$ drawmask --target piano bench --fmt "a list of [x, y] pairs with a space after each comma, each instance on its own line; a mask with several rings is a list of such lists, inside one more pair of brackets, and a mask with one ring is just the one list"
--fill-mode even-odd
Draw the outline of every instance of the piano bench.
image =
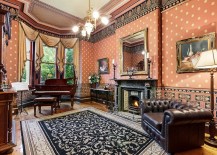
[[51, 106], [51, 115], [53, 115], [53, 109], [55, 109], [55, 113], [56, 113], [57, 99], [56, 97], [37, 97], [39, 98], [35, 98], [34, 101], [35, 102], [34, 105], [34, 116], [36, 116], [36, 108], [38, 105], [39, 109], [39, 113], [41, 113], [41, 106]]

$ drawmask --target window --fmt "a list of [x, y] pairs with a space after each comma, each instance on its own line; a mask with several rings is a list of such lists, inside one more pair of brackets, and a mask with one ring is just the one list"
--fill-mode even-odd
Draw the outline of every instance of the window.
[[41, 66], [41, 76], [40, 83], [44, 83], [46, 79], [51, 79], [56, 78], [56, 53], [57, 49], [54, 47], [43, 46], [44, 55], [42, 59]]
[[66, 49], [65, 50], [65, 57], [64, 72], [64, 78], [68, 79], [66, 78], [68, 78], [71, 80], [68, 80], [68, 84], [73, 84], [73, 80], [69, 78], [71, 78], [75, 77], [74, 76], [74, 72], [73, 57], [73, 49], [68, 49], [70, 48]]
[[22, 77], [21, 81], [24, 82], [28, 83], [29, 85], [30, 81], [30, 70], [31, 56], [31, 41], [27, 39], [26, 40], [26, 50], [27, 60], [25, 64], [25, 66]]

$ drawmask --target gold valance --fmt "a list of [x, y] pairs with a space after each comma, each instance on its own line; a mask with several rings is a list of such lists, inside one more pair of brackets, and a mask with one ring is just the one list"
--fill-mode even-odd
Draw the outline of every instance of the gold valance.
[[[26, 51], [24, 47], [25, 41], [26, 43], [26, 38], [27, 38], [32, 41], [35, 41], [36, 55], [36, 67], [36, 71], [39, 71], [41, 62], [41, 60], [44, 54], [43, 51], [43, 44], [44, 44], [51, 47], [56, 47], [58, 48], [57, 55], [57, 63], [59, 72], [63, 73], [62, 72], [64, 71], [64, 64], [65, 52], [64, 54], [65, 48], [74, 48], [75, 44], [78, 43], [78, 38], [61, 38], [50, 36], [40, 33], [37, 31], [31, 28], [25, 24], [21, 22], [19, 24], [19, 52], [20, 56], [19, 57], [19, 61], [21, 61], [24, 63], [19, 63], [20, 65], [20, 67], [19, 67], [21, 71], [19, 71], [20, 76], [22, 75], [22, 71], [25, 66], [25, 64], [26, 58], [22, 59], [23, 55], [25, 55]], [[77, 49], [78, 49], [76, 46], [76, 52], [78, 52]], [[77, 59], [79, 58], [75, 58], [73, 59]]]

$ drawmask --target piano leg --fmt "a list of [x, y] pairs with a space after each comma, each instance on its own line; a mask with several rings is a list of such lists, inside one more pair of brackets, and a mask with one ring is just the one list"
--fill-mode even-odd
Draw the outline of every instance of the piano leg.
[[74, 96], [71, 96], [71, 107], [73, 110], [74, 100]]
[[57, 98], [57, 108], [60, 108], [60, 102], [61, 94], [60, 96], [56, 96]]

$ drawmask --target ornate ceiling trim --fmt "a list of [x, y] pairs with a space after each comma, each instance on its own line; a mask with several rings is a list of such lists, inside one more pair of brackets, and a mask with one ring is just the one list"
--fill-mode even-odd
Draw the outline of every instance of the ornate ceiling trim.
[[10, 16], [11, 18], [15, 18], [19, 15], [18, 14], [19, 7], [13, 4], [9, 3], [3, 1], [3, 2], [0, 3], [0, 9], [5, 11], [6, 12], [10, 12]]
[[105, 38], [114, 34], [115, 34], [116, 26], [116, 24], [114, 23], [106, 27], [100, 31], [95, 34], [91, 36], [90, 41], [91, 42], [93, 42], [94, 43], [99, 41]]
[[147, 0], [142, 3], [128, 11], [122, 15], [115, 19], [115, 23], [114, 24], [107, 27], [96, 33], [91, 36], [91, 42], [97, 42], [115, 33], [115, 30], [137, 19], [159, 8], [160, 8], [160, 0]]
[[139, 18], [159, 8], [160, 6], [160, 1], [158, 0], [147, 0], [149, 1], [145, 1], [139, 5], [130, 10], [124, 14], [117, 18], [116, 19], [116, 28], [119, 28]]
[[52, 13], [60, 15], [65, 18], [69, 20], [74, 22], [75, 23], [79, 23], [77, 24], [83, 23], [83, 20], [78, 17], [72, 15], [56, 8], [52, 6], [38, 0], [34, 0], [33, 2], [32, 0], [30, 4], [29, 2], [29, 7], [27, 9], [29, 10], [24, 10], [24, 13], [31, 17], [32, 18], [37, 22], [43, 25], [44, 25], [55, 28], [56, 29], [65, 30], [72, 29], [70, 28], [60, 28], [53, 26], [53, 25], [42, 22], [38, 18], [34, 13], [33, 9], [37, 7], [40, 8], [42, 8], [48, 10]]
[[[182, 3], [187, 0], [146, 0], [142, 2], [141, 0], [137, 0], [131, 1], [133, 2], [130, 1], [125, 4], [130, 3], [127, 5], [130, 10], [124, 13], [123, 14], [123, 10], [126, 11], [127, 9], [120, 8], [112, 13], [110, 14], [116, 19], [113, 19], [113, 24], [110, 25], [104, 28], [103, 28], [91, 36], [91, 38], [89, 41], [93, 42], [97, 42], [105, 38], [114, 34], [116, 29], [121, 27], [147, 14], [155, 10], [160, 8], [162, 12], [163, 11], [172, 7], [178, 4]], [[74, 35], [69, 31], [71, 30], [60, 30], [56, 28], [53, 28], [47, 25], [45, 25], [38, 23], [23, 13], [23, 7], [21, 4], [14, 0], [3, 0], [0, 4], [0, 8], [6, 11], [10, 11], [12, 17], [14, 18], [18, 16], [20, 17], [17, 19], [27, 24], [31, 27], [37, 30], [42, 33], [53, 36], [70, 38], [75, 37], [79, 37]], [[70, 15], [64, 12], [46, 4], [43, 4], [42, 6], [46, 7], [46, 9], [53, 9], [58, 13], [68, 17], [73, 18], [72, 15]], [[110, 8], [116, 4], [118, 4], [119, 0], [114, 0], [113, 2], [108, 5], [102, 8], [102, 12], [108, 12]], [[34, 5], [40, 5], [44, 2], [40, 2], [39, 0], [34, 0]], [[122, 2], [126, 2], [127, 0], [122, 0]], [[78, 20], [82, 20], [80, 18], [76, 17]], [[30, 7], [29, 10], [30, 12], [32, 7]], [[20, 11], [19, 13], [18, 15], [18, 11]], [[138, 5], [136, 4], [141, 3]], [[132, 9], [129, 8], [132, 7]], [[128, 5], [130, 4], [131, 6]]]
[[163, 11], [172, 7], [176, 5], [184, 2], [185, 1], [187, 0], [162, 0], [162, 6], [161, 11]]
[[23, 13], [22, 12], [22, 17], [20, 13], [18, 17], [16, 20], [24, 23], [30, 27], [31, 28], [41, 33], [51, 36], [63, 38], [78, 38], [78, 37], [74, 35], [73, 36], [71, 31], [66, 31], [54, 29], [37, 23], [37, 22], [34, 21], [29, 17]]
[[161, 10], [162, 11], [163, 11], [181, 3], [182, 3], [187, 0], [149, 0], [145, 0], [144, 2], [133, 8], [115, 19], [115, 23], [112, 30], [114, 32], [112, 33], [106, 31], [111, 31], [111, 29], [107, 29], [105, 28], [96, 33], [91, 36], [91, 42], [97, 42], [109, 36], [109, 34], [112, 35], [115, 33], [115, 30], [137, 19], [155, 10], [160, 8]]

